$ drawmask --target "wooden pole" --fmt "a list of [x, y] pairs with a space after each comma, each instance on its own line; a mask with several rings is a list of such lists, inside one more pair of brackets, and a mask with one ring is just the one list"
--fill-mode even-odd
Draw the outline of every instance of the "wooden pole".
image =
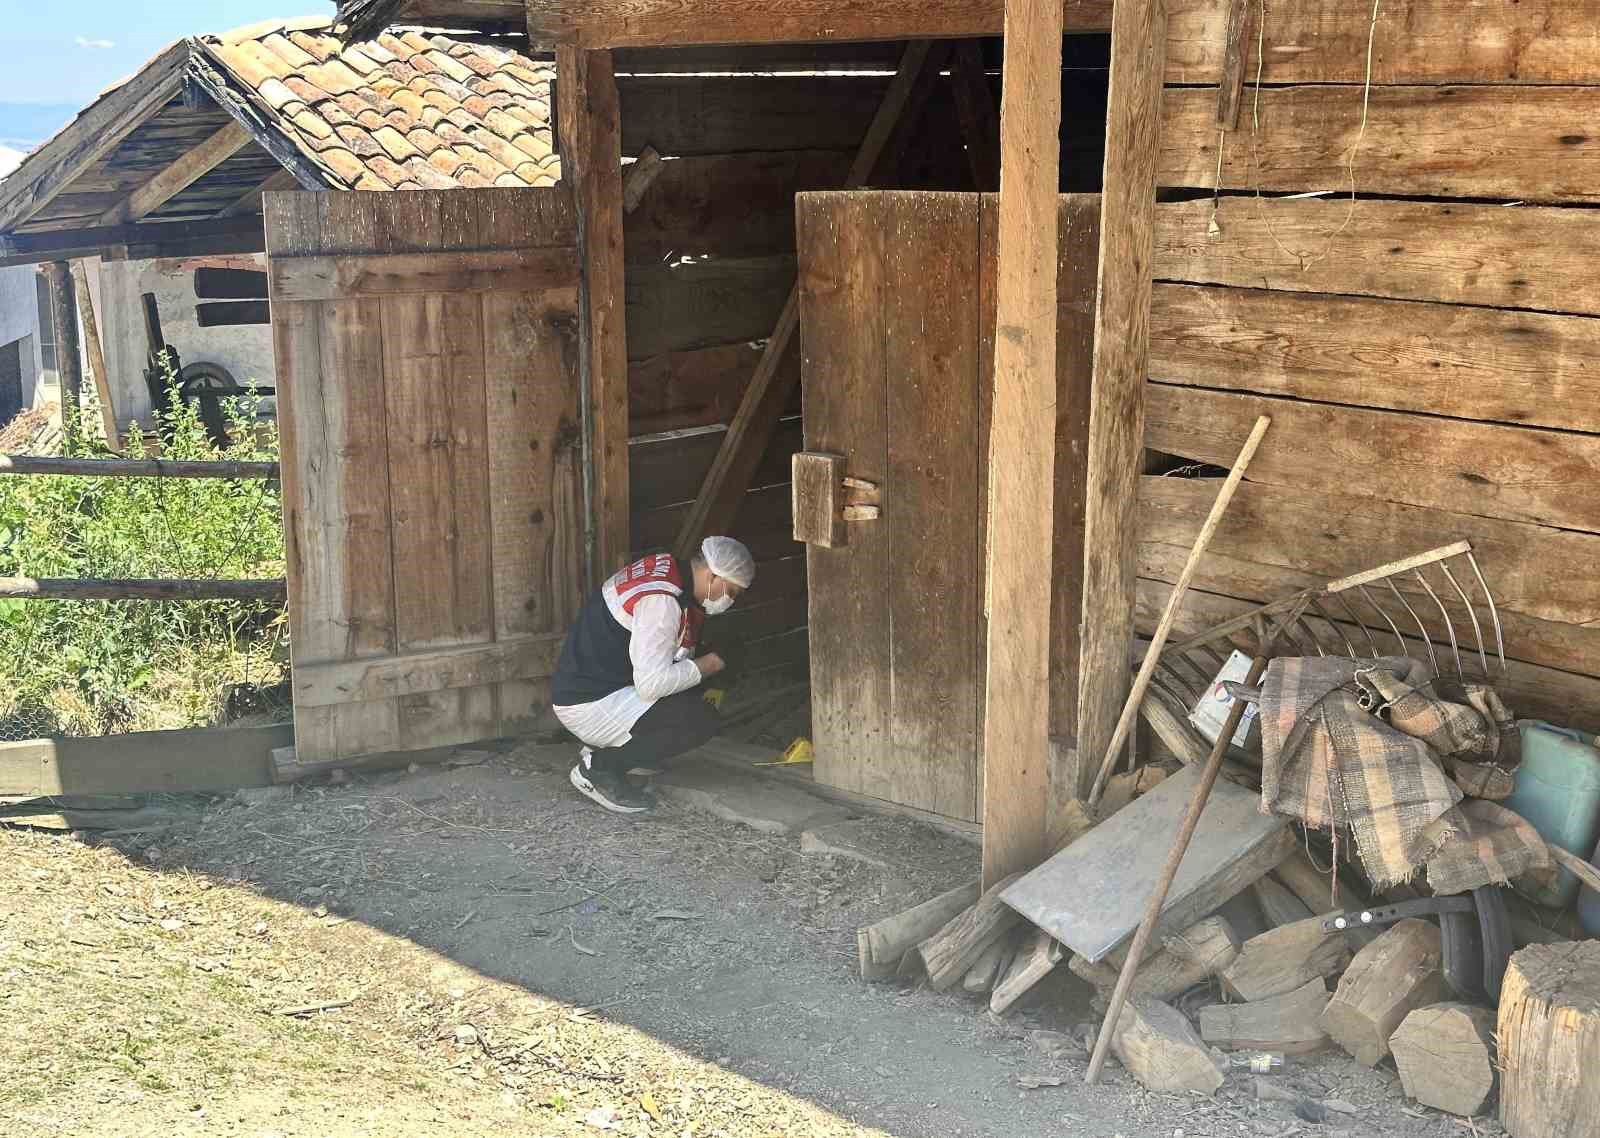
[[0, 598], [85, 601], [96, 600], [149, 600], [154, 601], [235, 600], [282, 602], [286, 597], [286, 584], [283, 579], [267, 580], [65, 579], [37, 579], [22, 577], [0, 577]]
[[205, 461], [155, 459], [90, 459], [46, 456], [0, 455], [0, 475], [74, 475], [94, 477], [128, 477], [246, 479], [279, 479], [279, 464], [274, 462]]
[[588, 452], [586, 479], [589, 524], [593, 527], [586, 568], [593, 584], [620, 567], [630, 548], [628, 440], [628, 369], [625, 321], [622, 176], [620, 107], [610, 52], [557, 47], [558, 109], [562, 178], [572, 189], [577, 215], [578, 250], [582, 274], [580, 290], [580, 380], [583, 386]]
[[71, 269], [76, 291], [80, 299], [79, 308], [82, 323], [85, 357], [90, 369], [95, 386], [107, 448], [119, 452], [122, 448], [93, 299], [84, 261], [79, 259], [72, 262]]
[[[730, 526], [752, 476], [766, 450], [782, 412], [791, 397], [798, 373], [780, 368], [799, 329], [800, 293], [798, 283], [790, 294], [721, 445], [678, 534], [674, 548], [681, 559], [692, 554], [703, 537]], [[931, 41], [919, 40], [908, 43], [896, 74], [861, 144], [842, 188], [853, 189], [866, 185], [903, 117], [907, 114], [934, 46]]]
[[81, 394], [81, 362], [72, 276], [67, 261], [48, 262], [45, 270], [48, 280], [57, 369], [60, 387], [63, 442], [63, 450], [69, 454], [75, 451], [80, 440]]
[[1088, 446], [1078, 730], [1076, 762], [1081, 793], [1086, 790], [1093, 763], [1106, 751], [1128, 687], [1128, 657], [1133, 638], [1137, 565], [1137, 518], [1128, 504], [1136, 501], [1144, 447], [1144, 393], [1147, 376], [1156, 180], [1167, 18], [1164, 0], [1119, 0], [1113, 11], [1093, 378]]
[[988, 473], [987, 650], [983, 728], [985, 763], [983, 878], [986, 885], [1037, 865], [1049, 852], [1050, 621], [1039, 617], [1051, 611], [1057, 375], [1060, 81], [1063, 10], [1058, 0], [1007, 0], [1005, 7], [1005, 62], [1002, 93], [996, 332]]
[[[1243, 700], [1235, 700], [1211, 753], [1195, 793], [1131, 944], [1111, 998], [1086, 1074], [1086, 1083], [1098, 1084], [1116, 1026], [1165, 903], [1166, 898], [1217, 778], [1230, 742], [1242, 719], [1246, 706]], [[1258, 655], [1253, 662], [1245, 682], [1252, 686], [1259, 682], [1267, 666], [1267, 658]]]
[[1091, 808], [1098, 804], [1119, 751], [1131, 728], [1193, 576], [1270, 424], [1269, 416], [1261, 416], [1241, 450], [1204, 523], [1176, 584], [1173, 588], [1099, 767], [1088, 801]]

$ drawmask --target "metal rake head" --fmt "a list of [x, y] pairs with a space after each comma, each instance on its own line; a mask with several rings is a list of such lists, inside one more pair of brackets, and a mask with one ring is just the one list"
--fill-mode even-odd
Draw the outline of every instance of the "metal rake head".
[[[1354, 658], [1414, 655], [1418, 647], [1425, 651], [1437, 675], [1444, 675], [1438, 651], [1447, 640], [1453, 672], [1459, 679], [1503, 677], [1506, 671], [1503, 633], [1496, 602], [1468, 542], [1460, 541], [1303, 591], [1249, 611], [1164, 651], [1153, 685], [1191, 708], [1201, 698], [1235, 647], [1254, 655], [1340, 655]], [[1470, 623], [1476, 652], [1469, 645], [1466, 657], [1456, 623], [1462, 612]], [[1493, 655], [1486, 641], [1484, 615], [1493, 634]]]

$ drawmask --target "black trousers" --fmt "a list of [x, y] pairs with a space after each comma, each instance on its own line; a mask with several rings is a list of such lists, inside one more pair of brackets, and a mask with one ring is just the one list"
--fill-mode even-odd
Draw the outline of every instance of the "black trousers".
[[633, 768], [659, 769], [667, 760], [709, 742], [720, 730], [720, 718], [714, 708], [705, 701], [701, 689], [694, 688], [659, 700], [634, 724], [629, 742], [617, 748], [593, 748], [592, 766], [596, 769], [621, 774]]

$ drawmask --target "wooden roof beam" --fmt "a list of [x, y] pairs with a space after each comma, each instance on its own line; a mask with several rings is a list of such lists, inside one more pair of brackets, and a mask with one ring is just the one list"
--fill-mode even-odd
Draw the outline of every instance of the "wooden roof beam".
[[242, 216], [186, 222], [133, 224], [0, 236], [0, 267], [102, 255], [107, 248], [127, 245], [130, 259], [144, 259], [170, 248], [171, 254], [211, 252], [258, 252], [264, 249], [260, 216]]
[[148, 180], [99, 218], [100, 225], [117, 225], [138, 221], [152, 213], [234, 155], [251, 141], [251, 134], [238, 122], [230, 121]]
[[303, 188], [293, 173], [286, 169], [280, 169], [229, 206], [219, 212], [216, 216], [220, 218], [243, 216], [262, 212], [262, 198], [265, 193]]
[[25, 160], [13, 174], [0, 181], [0, 232], [10, 230], [34, 216], [78, 178], [125, 139], [141, 123], [180, 92], [190, 49], [187, 40], [174, 44], [123, 85], [100, 98]]
[[[587, 49], [799, 42], [966, 38], [1002, 35], [1004, 28], [1004, 0], [840, 0], [836, 3], [798, 3], [794, 0], [526, 0], [528, 32], [532, 41], [568, 43]], [[1063, 25], [1067, 32], [1106, 32], [1111, 28], [1111, 0], [1062, 0]], [[406, 14], [425, 5], [412, 4], [403, 9]], [[427, 7], [446, 6], [436, 1]]]

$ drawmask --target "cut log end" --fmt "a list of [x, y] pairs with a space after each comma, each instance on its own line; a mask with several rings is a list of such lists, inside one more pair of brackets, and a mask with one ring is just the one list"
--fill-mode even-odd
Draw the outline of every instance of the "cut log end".
[[1224, 1070], [1182, 1013], [1165, 1003], [1148, 997], [1135, 997], [1127, 1003], [1117, 1021], [1111, 1045], [1119, 1060], [1141, 1085], [1154, 1092], [1178, 1094], [1193, 1092], [1212, 1095], [1224, 1082]]
[[1496, 1027], [1501, 1075], [1500, 1118], [1503, 1126], [1517, 1138], [1566, 1138], [1595, 1132], [1597, 1113], [1595, 1071], [1600, 1068], [1600, 941], [1587, 941], [1529, 946], [1513, 954], [1502, 990]]
[[1408, 1014], [1421, 1007], [1447, 1000], [1449, 993], [1441, 971], [1442, 947], [1440, 929], [1425, 920], [1409, 919], [1400, 921], [1354, 956], [1323, 1016], [1323, 1028], [1361, 1064], [1374, 1066], [1390, 1053], [1390, 1038]]
[[1497, 1077], [1493, 1048], [1495, 1013], [1489, 1009], [1458, 1003], [1445, 1003], [1421, 1008], [1409, 1014], [1389, 1040], [1405, 1093], [1422, 1104], [1457, 1116], [1470, 1117], [1480, 1113], [1493, 1093]]

